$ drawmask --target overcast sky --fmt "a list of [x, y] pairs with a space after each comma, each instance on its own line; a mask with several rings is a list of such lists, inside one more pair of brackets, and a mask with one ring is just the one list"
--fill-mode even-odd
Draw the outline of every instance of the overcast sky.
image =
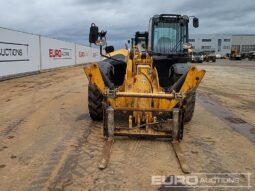
[[196, 29], [191, 29], [191, 33], [203, 33], [212, 34], [216, 33], [235, 34], [248, 34], [255, 33], [255, 0], [182, 0], [156, 0], [152, 1], [146, 0], [58, 0], [0, 0], [1, 4], [0, 9], [0, 26], [3, 27], [39, 34], [45, 35], [56, 38], [84, 44], [88, 44], [88, 33], [91, 22], [95, 22], [100, 28], [108, 31], [108, 43], [120, 47], [138, 30], [142, 31], [147, 30], [149, 18], [155, 14], [168, 13], [174, 13], [197, 16], [200, 20], [200, 28]]

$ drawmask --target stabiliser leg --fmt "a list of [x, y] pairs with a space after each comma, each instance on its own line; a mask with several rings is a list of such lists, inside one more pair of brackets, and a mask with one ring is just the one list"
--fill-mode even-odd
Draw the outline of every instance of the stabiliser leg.
[[105, 146], [104, 144], [102, 155], [99, 161], [98, 166], [99, 169], [104, 169], [108, 166], [110, 158], [111, 149], [114, 142], [114, 110], [110, 105], [107, 109], [107, 124], [108, 136], [106, 141], [105, 142]]
[[171, 142], [172, 146], [177, 158], [180, 165], [181, 169], [183, 172], [183, 173], [187, 174], [191, 172], [190, 169], [190, 168], [182, 151], [179, 144], [178, 137], [178, 131], [181, 127], [183, 118], [180, 114], [180, 110], [178, 109], [174, 109], [173, 112], [173, 140]]

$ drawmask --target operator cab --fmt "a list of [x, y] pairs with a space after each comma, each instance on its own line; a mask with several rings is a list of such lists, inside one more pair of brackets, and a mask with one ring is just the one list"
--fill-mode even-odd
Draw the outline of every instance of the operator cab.
[[165, 55], [175, 54], [179, 54], [184, 52], [183, 48], [183, 44], [188, 42], [188, 28], [189, 18], [190, 17], [186, 16], [167, 14], [160, 14], [162, 15], [157, 15], [152, 18], [151, 17], [149, 28], [150, 26], [150, 34], [149, 38], [150, 44], [149, 48], [153, 53]]
[[[148, 50], [153, 56], [153, 63], [157, 70], [159, 74], [159, 81], [160, 85], [166, 89], [172, 85], [179, 79], [181, 75], [185, 74], [189, 70], [189, 65], [187, 64], [189, 56], [188, 55], [188, 51], [191, 47], [191, 45], [188, 41], [189, 37], [188, 32], [189, 34], [188, 26], [190, 17], [176, 14], [162, 14], [153, 16], [150, 20], [149, 27], [148, 46]], [[196, 29], [199, 25], [199, 21], [195, 16], [193, 19], [193, 25]]]

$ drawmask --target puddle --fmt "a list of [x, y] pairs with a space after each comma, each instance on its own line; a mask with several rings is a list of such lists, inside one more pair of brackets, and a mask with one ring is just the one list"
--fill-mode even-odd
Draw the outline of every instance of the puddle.
[[229, 125], [232, 129], [246, 137], [253, 142], [255, 142], [255, 126], [252, 125], [248, 123], [244, 120], [238, 117], [228, 109], [217, 102], [206, 96], [198, 96], [197, 98], [198, 103], [202, 105], [204, 107], [210, 112], [214, 115], [221, 119]]

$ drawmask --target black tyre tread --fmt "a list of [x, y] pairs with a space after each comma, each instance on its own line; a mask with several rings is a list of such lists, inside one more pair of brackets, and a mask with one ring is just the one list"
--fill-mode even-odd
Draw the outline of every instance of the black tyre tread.
[[193, 116], [195, 107], [196, 93], [197, 92], [194, 92], [190, 93], [187, 97], [185, 103], [186, 101], [185, 106], [185, 112], [184, 121], [185, 123], [190, 122]]
[[88, 105], [90, 117], [95, 121], [99, 121], [102, 120], [103, 116], [103, 108], [102, 106], [103, 96], [99, 91], [95, 85], [89, 84], [88, 89]]

